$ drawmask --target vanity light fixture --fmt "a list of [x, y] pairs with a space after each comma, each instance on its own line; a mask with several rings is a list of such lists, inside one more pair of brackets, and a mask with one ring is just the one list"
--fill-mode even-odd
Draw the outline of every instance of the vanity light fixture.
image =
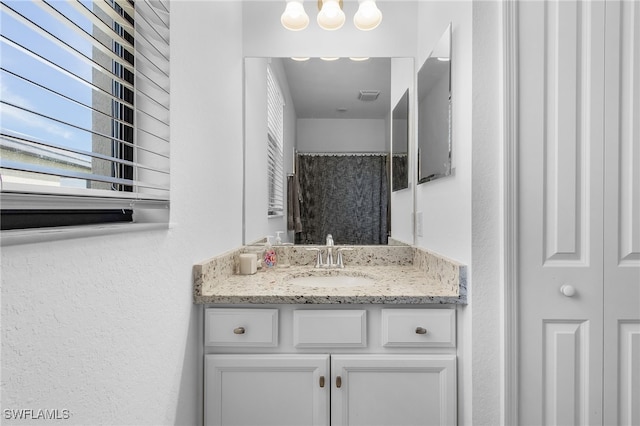
[[366, 61], [370, 59], [369, 57], [349, 57], [350, 60], [355, 62], [359, 62]]
[[342, 2], [338, 0], [319, 0], [318, 2], [320, 10], [317, 16], [317, 22], [320, 27], [326, 30], [335, 30], [339, 29], [344, 25], [345, 19], [345, 15], [342, 9]]
[[355, 27], [363, 31], [368, 31], [376, 28], [382, 22], [382, 13], [377, 7], [375, 0], [359, 0], [359, 7], [353, 19]]
[[[346, 19], [343, 10], [343, 0], [317, 0], [318, 9], [317, 22], [320, 27], [330, 31], [339, 29], [343, 26]], [[382, 20], [382, 13], [377, 7], [375, 0], [358, 0], [359, 7], [353, 19], [354, 25], [359, 29], [363, 31], [368, 31], [377, 27]], [[286, 0], [287, 4], [285, 10], [281, 16], [281, 22], [284, 27], [293, 31], [299, 31], [304, 29], [308, 26], [309, 18], [304, 9], [303, 0]]]
[[286, 28], [293, 31], [299, 31], [304, 29], [308, 26], [309, 18], [304, 9], [303, 0], [287, 0], [287, 4], [285, 10], [281, 16], [281, 23]]
[[321, 60], [326, 61], [335, 61], [341, 58], [337, 57], [320, 57]]
[[302, 62], [310, 60], [310, 57], [291, 57], [291, 59], [298, 62]]

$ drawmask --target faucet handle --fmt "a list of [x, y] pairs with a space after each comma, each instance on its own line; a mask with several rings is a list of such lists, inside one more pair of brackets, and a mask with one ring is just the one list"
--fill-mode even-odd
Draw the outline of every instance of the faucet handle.
[[340, 247], [336, 249], [338, 254], [337, 257], [337, 262], [336, 264], [338, 268], [344, 268], [343, 258], [342, 253], [344, 251], [351, 251], [354, 249], [350, 247]]
[[319, 268], [323, 266], [322, 255], [321, 249], [319, 248], [314, 248], [306, 248], [307, 251], [315, 251], [317, 252], [316, 257], [316, 263], [315, 268]]

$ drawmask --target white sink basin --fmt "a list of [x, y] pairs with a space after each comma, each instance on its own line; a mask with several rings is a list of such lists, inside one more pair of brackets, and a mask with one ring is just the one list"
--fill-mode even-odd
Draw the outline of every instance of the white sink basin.
[[306, 287], [337, 288], [354, 287], [371, 285], [375, 282], [372, 278], [361, 276], [333, 275], [316, 275], [314, 276], [302, 276], [290, 278], [288, 282], [295, 285]]

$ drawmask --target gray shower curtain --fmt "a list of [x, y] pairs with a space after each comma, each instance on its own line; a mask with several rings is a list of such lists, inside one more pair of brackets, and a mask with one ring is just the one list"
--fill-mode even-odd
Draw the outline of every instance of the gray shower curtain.
[[296, 244], [325, 244], [327, 234], [332, 234], [335, 244], [358, 245], [387, 244], [388, 230], [388, 157], [385, 153], [380, 155], [308, 154], [298, 154], [297, 167], [300, 186], [300, 208], [302, 227], [302, 232], [296, 234]]

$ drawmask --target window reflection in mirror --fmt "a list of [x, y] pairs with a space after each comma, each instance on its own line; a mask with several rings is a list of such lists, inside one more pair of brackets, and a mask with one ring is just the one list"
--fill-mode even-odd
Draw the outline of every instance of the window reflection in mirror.
[[451, 23], [445, 31], [418, 73], [418, 184], [423, 183], [451, 175], [452, 170], [451, 103]]

